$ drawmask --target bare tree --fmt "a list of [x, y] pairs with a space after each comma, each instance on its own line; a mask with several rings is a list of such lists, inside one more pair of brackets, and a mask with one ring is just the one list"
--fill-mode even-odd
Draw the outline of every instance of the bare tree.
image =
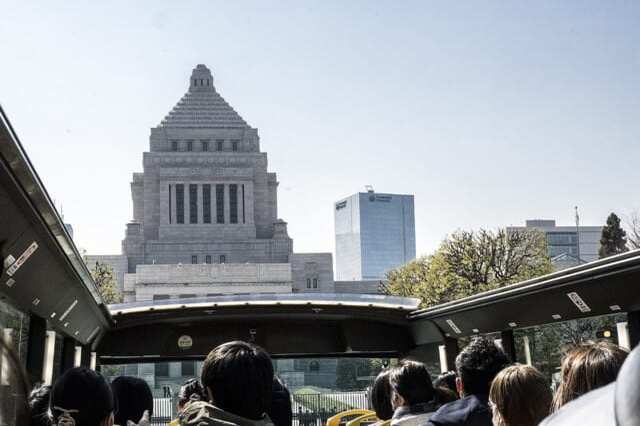
[[625, 221], [628, 229], [627, 235], [627, 239], [628, 245], [630, 249], [640, 249], [640, 212], [637, 210], [633, 210], [628, 216], [627, 220]]

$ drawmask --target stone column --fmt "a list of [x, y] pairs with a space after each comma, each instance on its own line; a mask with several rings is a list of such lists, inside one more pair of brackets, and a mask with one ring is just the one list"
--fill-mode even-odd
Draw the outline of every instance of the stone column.
[[245, 192], [245, 211], [246, 219], [245, 223], [250, 225], [254, 225], [254, 187], [253, 182], [244, 182]]
[[171, 186], [171, 222], [173, 224], [177, 224], [177, 211], [176, 204], [177, 206], [176, 191], [176, 183], [172, 181]]
[[211, 185], [211, 223], [213, 224], [217, 224], [217, 182], [212, 182]]
[[244, 204], [242, 198], [242, 183], [238, 183], [238, 190], [236, 193], [238, 200], [238, 224], [243, 225], [246, 221], [246, 216], [247, 212], [244, 206]]
[[184, 204], [185, 208], [185, 224], [191, 224], [191, 207], [190, 186], [191, 182], [185, 182], [184, 187], [184, 194], [185, 200]]
[[173, 190], [173, 185], [168, 182], [160, 182], [160, 200], [159, 204], [160, 212], [160, 223], [161, 225], [173, 223], [175, 222], [175, 217], [172, 212], [169, 211], [170, 207], [169, 201], [171, 198], [171, 209], [175, 202], [173, 193], [170, 196], [169, 192]]

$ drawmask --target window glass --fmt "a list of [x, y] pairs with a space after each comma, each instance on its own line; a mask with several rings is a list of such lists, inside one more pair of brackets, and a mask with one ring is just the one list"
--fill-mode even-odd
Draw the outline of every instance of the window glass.
[[168, 377], [169, 375], [169, 363], [165, 362], [159, 362], [161, 363], [156, 363], [154, 364], [154, 368], [155, 376], [158, 377]]
[[234, 224], [238, 223], [238, 184], [230, 184], [229, 187], [230, 212], [230, 223]]
[[219, 263], [224, 264], [226, 261], [226, 256], [224, 255], [220, 255], [219, 258]]
[[206, 264], [210, 264], [212, 263], [212, 259], [211, 255], [206, 255], [205, 258], [205, 262]]
[[209, 141], [207, 140], [203, 140], [201, 141], [202, 145], [202, 151], [205, 152], [209, 151]]
[[318, 280], [319, 279], [315, 278], [313, 280], [313, 287], [314, 289], [318, 288]]
[[187, 143], [187, 151], [193, 151], [193, 142], [192, 140], [188, 140]]
[[212, 223], [211, 222], [211, 184], [203, 184], [203, 223], [208, 224]]
[[197, 264], [198, 262], [198, 256], [196, 255], [192, 255], [191, 258], [191, 263], [193, 264]]
[[220, 139], [216, 140], [216, 150], [219, 151], [223, 151], [224, 145], [224, 140]]
[[189, 184], [189, 215], [190, 223], [193, 224], [198, 223], [198, 219], [197, 186], [196, 184]]
[[216, 184], [216, 222], [220, 224], [224, 223], [224, 184]]
[[196, 372], [195, 363], [196, 365], [195, 361], [182, 361], [181, 366], [181, 372], [183, 377], [186, 377], [195, 376]]
[[232, 142], [232, 151], [237, 152], [235, 151], [239, 151], [238, 150], [239, 141], [235, 140], [233, 141]]
[[176, 184], [176, 220], [178, 224], [184, 224], [184, 184]]

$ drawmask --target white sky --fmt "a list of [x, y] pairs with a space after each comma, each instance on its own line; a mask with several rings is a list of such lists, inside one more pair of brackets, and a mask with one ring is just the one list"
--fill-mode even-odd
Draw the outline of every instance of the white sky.
[[4, 0], [0, 20], [0, 100], [51, 196], [63, 207], [66, 220], [74, 226], [77, 244], [91, 253], [119, 253], [126, 222], [131, 219], [130, 174], [142, 170], [142, 152], [148, 149], [149, 133], [187, 90], [190, 71], [199, 62], [212, 68], [217, 89], [261, 136], [261, 145], [279, 179], [279, 216], [288, 221], [296, 252], [333, 251], [333, 202], [370, 184], [379, 192], [415, 193], [417, 254], [430, 253], [446, 235], [459, 228], [495, 227], [522, 224], [526, 218], [556, 218], [561, 225], [573, 223], [573, 205], [579, 205], [583, 224], [602, 224], [611, 210], [623, 215], [638, 207], [640, 111], [640, 2], [480, 2], [391, 1], [221, 2], [207, 1], [31, 2]]

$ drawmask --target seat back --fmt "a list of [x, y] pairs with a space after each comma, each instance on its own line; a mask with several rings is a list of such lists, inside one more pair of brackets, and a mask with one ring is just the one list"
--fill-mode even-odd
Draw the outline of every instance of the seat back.
[[360, 416], [354, 419], [347, 422], [345, 426], [364, 426], [369, 425], [378, 421], [379, 421], [375, 413], [369, 413]]
[[638, 346], [627, 357], [617, 377], [615, 388], [615, 400], [614, 404], [616, 425], [621, 426], [639, 425], [640, 421], [640, 346]]
[[344, 411], [333, 416], [327, 420], [327, 426], [341, 426], [346, 425], [347, 422], [356, 418], [359, 417], [370, 414], [375, 414], [373, 411], [364, 409], [352, 409]]

